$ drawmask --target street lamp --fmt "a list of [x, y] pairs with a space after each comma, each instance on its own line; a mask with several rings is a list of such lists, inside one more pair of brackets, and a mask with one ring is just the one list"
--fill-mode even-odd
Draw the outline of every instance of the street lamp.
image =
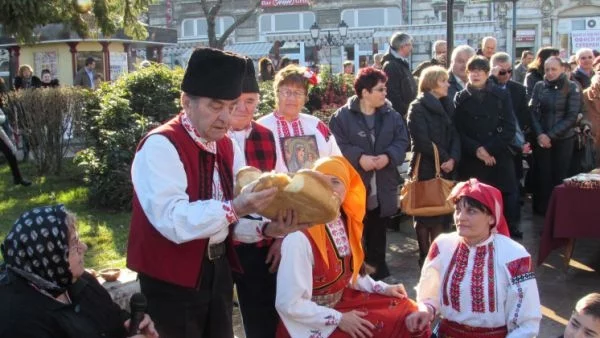
[[342, 20], [337, 27], [340, 38], [336, 39], [334, 35], [331, 34], [331, 30], [327, 30], [327, 35], [325, 35], [323, 39], [320, 39], [320, 33], [321, 29], [316, 22], [310, 27], [310, 33], [316, 49], [319, 49], [320, 47], [325, 45], [329, 47], [329, 63], [330, 73], [332, 70], [332, 53], [331, 48], [336, 47], [343, 46], [348, 32], [348, 25]]

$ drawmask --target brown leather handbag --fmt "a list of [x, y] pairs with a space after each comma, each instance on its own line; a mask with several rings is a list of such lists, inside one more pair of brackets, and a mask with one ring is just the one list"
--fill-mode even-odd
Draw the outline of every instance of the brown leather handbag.
[[436, 145], [432, 141], [435, 161], [436, 174], [434, 178], [429, 180], [419, 181], [418, 176], [421, 158], [421, 154], [418, 152], [415, 166], [412, 177], [404, 182], [399, 199], [400, 208], [403, 213], [413, 216], [437, 216], [449, 214], [455, 210], [452, 201], [447, 200], [449, 195], [456, 182], [442, 178], [440, 172], [440, 166], [439, 153]]

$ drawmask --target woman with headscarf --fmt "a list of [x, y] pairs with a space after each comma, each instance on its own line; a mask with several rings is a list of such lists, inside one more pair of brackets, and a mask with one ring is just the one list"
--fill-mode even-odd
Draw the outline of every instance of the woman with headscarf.
[[333, 190], [343, 201], [339, 217], [330, 223], [316, 225], [306, 230], [290, 234], [284, 239], [282, 247], [282, 258], [277, 277], [277, 286], [276, 307], [282, 320], [278, 330], [277, 337], [396, 337], [429, 337], [429, 329], [425, 328], [418, 334], [408, 332], [403, 319], [410, 313], [417, 310], [416, 304], [407, 298], [403, 284], [389, 285], [380, 281], [376, 282], [363, 272], [364, 253], [361, 244], [361, 239], [363, 228], [362, 220], [365, 213], [366, 190], [358, 173], [346, 159], [340, 156], [333, 156], [319, 160], [315, 163], [314, 170], [323, 174], [325, 179], [331, 183]]
[[406, 321], [407, 327], [412, 330], [419, 330], [426, 326], [439, 314], [442, 318], [439, 329], [438, 338], [458, 337], [463, 338], [527, 338], [537, 336], [541, 317], [539, 295], [530, 255], [523, 246], [498, 232], [500, 226], [507, 226], [502, 212], [503, 206], [502, 195], [499, 190], [489, 185], [481, 183], [475, 178], [455, 185], [450, 197], [455, 204], [454, 220], [458, 231], [448, 234], [442, 234], [433, 242], [422, 270], [420, 280], [417, 286], [417, 297], [419, 312], [409, 315]]
[[[67, 211], [62, 205], [35, 208], [22, 214], [14, 224], [0, 248], [4, 261], [0, 274], [0, 337], [39, 338], [61, 338], [128, 337], [129, 315], [113, 302], [109, 294], [95, 278], [84, 270], [83, 257], [88, 247], [78, 238], [75, 216]], [[153, 323], [146, 314], [139, 328], [145, 333], [133, 337], [158, 337]]]

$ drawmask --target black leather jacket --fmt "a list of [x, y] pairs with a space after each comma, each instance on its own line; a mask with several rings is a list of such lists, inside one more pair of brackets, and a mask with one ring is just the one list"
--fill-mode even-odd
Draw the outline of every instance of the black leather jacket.
[[559, 78], [553, 81], [549, 81], [546, 79], [535, 84], [530, 103], [530, 110], [532, 117], [532, 126], [536, 136], [543, 134], [547, 135], [552, 139], [563, 139], [571, 137], [575, 135], [574, 127], [576, 123], [578, 115], [581, 109], [581, 91], [577, 85], [573, 82], [568, 80], [563, 73]]

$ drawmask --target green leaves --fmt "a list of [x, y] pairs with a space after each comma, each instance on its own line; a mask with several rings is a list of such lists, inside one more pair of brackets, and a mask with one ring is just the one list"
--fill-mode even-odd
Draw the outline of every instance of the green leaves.
[[144, 39], [148, 36], [144, 25], [136, 19], [145, 11], [152, 0], [93, 0], [93, 7], [91, 13], [79, 14], [74, 5], [74, 0], [0, 0], [0, 23], [3, 27], [4, 35], [13, 36], [21, 43], [31, 43], [36, 41], [38, 37], [38, 28], [47, 24], [60, 23], [67, 25], [82, 37], [89, 37], [92, 30], [97, 28], [105, 37], [113, 34], [120, 28], [124, 28], [126, 34], [135, 39]]

